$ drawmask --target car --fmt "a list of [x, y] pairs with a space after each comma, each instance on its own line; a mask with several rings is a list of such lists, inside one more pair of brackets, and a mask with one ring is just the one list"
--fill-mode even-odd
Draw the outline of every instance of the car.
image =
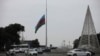
[[38, 55], [39, 54], [43, 54], [43, 49], [41, 48], [37, 48]]
[[12, 50], [16, 53], [20, 53], [21, 51], [21, 49], [19, 48], [15, 48]]
[[14, 49], [10, 49], [9, 52], [12, 53], [12, 52], [19, 53], [23, 53], [25, 51], [21, 48], [12, 48]]
[[14, 56], [16, 53], [12, 50], [8, 50], [10, 51], [6, 51], [6, 56]]
[[7, 52], [12, 53], [16, 53], [15, 50], [16, 49], [11, 49]]
[[43, 50], [45, 52], [51, 52], [51, 49], [48, 47]]
[[19, 48], [23, 51], [21, 52], [24, 52], [29, 49], [27, 48]]
[[29, 56], [35, 55], [36, 56], [38, 55], [37, 49], [35, 48], [31, 48], [33, 49], [27, 49], [29, 50], [25, 51], [25, 54]]
[[73, 49], [67, 52], [67, 56], [91, 56], [91, 52], [88, 51], [83, 49]]

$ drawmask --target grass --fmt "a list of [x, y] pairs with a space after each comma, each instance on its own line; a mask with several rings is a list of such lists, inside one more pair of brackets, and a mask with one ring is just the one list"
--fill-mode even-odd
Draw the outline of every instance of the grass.
[[48, 54], [66, 54], [68, 52], [48, 52]]
[[95, 52], [98, 54], [100, 54], [100, 48], [96, 49], [95, 48]]
[[52, 51], [47, 53], [50, 54], [65, 54], [70, 50], [65, 48], [64, 49], [60, 48], [59, 48], [58, 49], [50, 50]]
[[[54, 50], [50, 50], [52, 51], [47, 53], [49, 54], [65, 54], [70, 50], [64, 49], [58, 49]], [[98, 48], [93, 51], [97, 54], [100, 54], [100, 48]]]

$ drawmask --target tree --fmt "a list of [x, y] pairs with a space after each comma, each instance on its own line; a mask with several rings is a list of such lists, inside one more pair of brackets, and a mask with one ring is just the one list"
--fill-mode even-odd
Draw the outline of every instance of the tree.
[[23, 26], [19, 24], [15, 23], [16, 24], [10, 24], [9, 26], [5, 27], [5, 31], [8, 36], [9, 34], [9, 37], [13, 44], [19, 44], [20, 43], [19, 40], [20, 37], [18, 33], [20, 31], [24, 31], [24, 26]]
[[97, 36], [99, 43], [100, 46], [100, 33], [98, 33]]
[[4, 49], [5, 46], [6, 50], [9, 50], [11, 45], [14, 44], [20, 44], [20, 39], [19, 41], [20, 37], [18, 33], [18, 32], [23, 31], [24, 31], [24, 26], [20, 25], [22, 24], [14, 23], [16, 24], [11, 24], [8, 26], [7, 26], [4, 28], [1, 27], [0, 30], [0, 47], [2, 47]]
[[36, 48], [40, 46], [38, 39], [35, 39], [34, 41], [33, 39], [30, 45], [30, 47]]
[[3, 37], [4, 32], [4, 28], [1, 27], [0, 30], [0, 50], [3, 50], [4, 48], [5, 41], [5, 37]]
[[79, 43], [79, 39], [75, 39], [73, 44], [74, 44], [73, 48], [78, 48]]

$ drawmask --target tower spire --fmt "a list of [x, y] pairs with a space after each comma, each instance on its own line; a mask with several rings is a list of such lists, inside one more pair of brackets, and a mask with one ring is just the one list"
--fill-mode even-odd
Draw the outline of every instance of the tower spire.
[[88, 6], [86, 14], [83, 28], [82, 33], [79, 44], [80, 49], [81, 48], [85, 48], [90, 49], [88, 48], [92, 49], [90, 48], [95, 48], [99, 47], [99, 45], [97, 37], [95, 28], [94, 24], [91, 13], [90, 8], [89, 6]]

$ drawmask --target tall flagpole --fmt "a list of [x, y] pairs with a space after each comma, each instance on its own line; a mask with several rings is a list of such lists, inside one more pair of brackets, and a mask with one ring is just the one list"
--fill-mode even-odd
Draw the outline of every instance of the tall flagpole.
[[46, 26], [46, 48], [48, 43], [47, 32], [47, 0], [46, 1], [46, 21], [45, 19]]

